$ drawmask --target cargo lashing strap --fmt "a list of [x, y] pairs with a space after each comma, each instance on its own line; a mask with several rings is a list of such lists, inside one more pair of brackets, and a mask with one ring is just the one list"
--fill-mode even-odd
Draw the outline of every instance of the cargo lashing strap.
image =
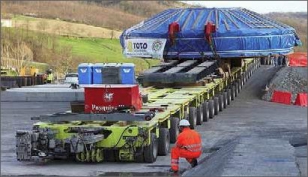
[[219, 55], [217, 53], [216, 46], [214, 41], [212, 37], [212, 33], [216, 32], [216, 27], [213, 23], [209, 22], [205, 25], [204, 31], [205, 35], [205, 38], [208, 43], [210, 47], [214, 57], [218, 62], [218, 66], [221, 66], [221, 59]]

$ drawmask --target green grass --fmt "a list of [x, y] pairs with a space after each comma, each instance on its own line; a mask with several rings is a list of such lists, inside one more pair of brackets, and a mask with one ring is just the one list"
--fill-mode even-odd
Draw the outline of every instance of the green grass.
[[21, 15], [13, 15], [15, 16], [11, 19], [13, 20], [28, 21], [37, 21], [38, 18], [32, 17]]
[[152, 66], [158, 64], [160, 60], [149, 60], [145, 61], [144, 59], [136, 58], [125, 58], [122, 53], [122, 48], [118, 39], [109, 39], [87, 38], [76, 38], [60, 37], [59, 42], [61, 46], [68, 45], [72, 47], [72, 51], [73, 55], [85, 58], [87, 60], [84, 62], [101, 63], [136, 63], [136, 71], [139, 72], [145, 69], [149, 69], [149, 63], [151, 67]]
[[[145, 60], [140, 58], [125, 58], [122, 53], [122, 48], [119, 39], [112, 39], [90, 38], [83, 38], [69, 37], [57, 36], [56, 38], [58, 43], [60, 47], [68, 46], [72, 46], [72, 55], [78, 57], [82, 57], [84, 63], [90, 62], [91, 63], [134, 63], [136, 66], [135, 70], [137, 74], [142, 71], [151, 67], [158, 64], [160, 60], [149, 59]], [[30, 30], [27, 33], [25, 29], [4, 28], [2, 27], [3, 32], [11, 31], [13, 36], [17, 32], [19, 33], [28, 34], [28, 38], [35, 40], [36, 36], [40, 35], [45, 34], [47, 38], [51, 41], [51, 35], [44, 33], [34, 31]], [[35, 66], [43, 69], [46, 66]]]

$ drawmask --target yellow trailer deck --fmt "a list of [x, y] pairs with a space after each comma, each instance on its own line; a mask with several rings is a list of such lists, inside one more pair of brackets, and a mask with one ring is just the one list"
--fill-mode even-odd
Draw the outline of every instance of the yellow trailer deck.
[[[177, 127], [180, 119], [189, 119], [192, 129], [205, 122], [224, 109], [237, 94], [253, 71], [259, 66], [259, 61], [252, 59], [244, 59], [242, 67], [235, 67], [231, 68], [231, 76], [224, 78], [216, 78], [205, 80], [204, 85], [186, 86], [180, 86], [169, 88], [159, 88], [153, 87], [141, 88], [142, 92], [147, 93], [147, 102], [144, 102], [142, 108], [139, 112], [145, 112], [142, 116], [123, 113], [97, 115], [72, 113], [64, 114], [58, 114], [51, 116], [53, 122], [47, 121], [41, 121], [35, 124], [32, 132], [27, 131], [17, 132], [17, 142], [22, 142], [17, 145], [17, 159], [23, 161], [30, 160], [35, 156], [44, 159], [55, 158], [54, 150], [58, 148], [62, 152], [70, 152], [61, 154], [67, 158], [73, 154], [77, 161], [86, 162], [115, 161], [135, 161], [153, 163], [156, 159], [157, 155], [168, 155], [170, 143], [174, 143], [179, 132]], [[24, 154], [24, 148], [33, 146], [31, 137], [37, 140], [43, 140], [34, 137], [46, 138], [47, 144], [41, 145], [46, 149], [52, 150], [52, 152], [46, 151], [33, 152], [26, 148], [28, 156]], [[147, 114], [150, 110], [151, 114]]]

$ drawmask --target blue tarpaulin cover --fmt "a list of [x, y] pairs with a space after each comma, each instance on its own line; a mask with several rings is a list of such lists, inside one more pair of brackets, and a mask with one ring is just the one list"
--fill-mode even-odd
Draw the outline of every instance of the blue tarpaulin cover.
[[[251, 57], [266, 56], [272, 54], [285, 54], [293, 52], [293, 47], [301, 44], [294, 28], [276, 21], [264, 16], [243, 8], [187, 8], [183, 9], [172, 9], [166, 10], [124, 31], [120, 37], [122, 47], [125, 48], [125, 39], [150, 39], [163, 38], [167, 40], [164, 50], [164, 58], [193, 58], [212, 57], [214, 55], [208, 43], [205, 38], [204, 28], [208, 21], [216, 25], [216, 32], [212, 34], [213, 41], [215, 45], [217, 53], [221, 58], [240, 57]], [[180, 27], [180, 32], [176, 33], [175, 38], [175, 44], [171, 46], [171, 42], [168, 36], [168, 26], [173, 22], [177, 22]]]

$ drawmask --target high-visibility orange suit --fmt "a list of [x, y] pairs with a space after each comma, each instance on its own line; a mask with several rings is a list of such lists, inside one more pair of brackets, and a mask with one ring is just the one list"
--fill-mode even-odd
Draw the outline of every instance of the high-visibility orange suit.
[[186, 158], [186, 160], [190, 163], [195, 159], [196, 159], [201, 156], [202, 150], [201, 138], [200, 135], [196, 131], [192, 130], [188, 127], [184, 127], [182, 132], [178, 135], [176, 143], [176, 146], [172, 148], [171, 153], [171, 169], [175, 172], [179, 170], [179, 157]]

